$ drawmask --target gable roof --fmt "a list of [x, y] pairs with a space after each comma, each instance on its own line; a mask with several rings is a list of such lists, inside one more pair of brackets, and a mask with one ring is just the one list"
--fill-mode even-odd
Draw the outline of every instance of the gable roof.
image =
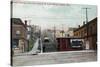
[[15, 24], [23, 24], [21, 19], [19, 18], [11, 18], [11, 22]]
[[25, 24], [24, 24], [20, 18], [11, 18], [11, 23], [14, 24], [18, 25], [22, 25], [26, 28]]

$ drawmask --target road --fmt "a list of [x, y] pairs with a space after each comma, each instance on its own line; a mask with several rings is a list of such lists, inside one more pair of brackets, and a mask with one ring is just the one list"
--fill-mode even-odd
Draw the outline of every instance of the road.
[[92, 51], [68, 51], [64, 52], [59, 52], [49, 53], [45, 53], [41, 54], [41, 53], [37, 55], [29, 55], [15, 56], [13, 58], [13, 66], [25, 66], [38, 65], [51, 64], [55, 64], [68, 63], [83, 62], [96, 61], [97, 60], [97, 56], [96, 52]]

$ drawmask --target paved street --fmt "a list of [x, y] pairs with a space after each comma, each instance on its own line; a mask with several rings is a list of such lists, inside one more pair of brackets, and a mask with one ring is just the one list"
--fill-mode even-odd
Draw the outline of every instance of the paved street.
[[92, 51], [88, 50], [90, 51], [84, 51], [86, 50], [82, 51], [71, 51], [61, 52], [57, 52], [51, 53], [53, 52], [49, 53], [45, 53], [36, 55], [28, 55], [14, 56], [13, 59], [13, 65], [16, 66], [25, 66], [36, 65], [51, 64], [67, 63], [81, 62], [96, 61], [97, 59], [97, 57], [96, 52]]

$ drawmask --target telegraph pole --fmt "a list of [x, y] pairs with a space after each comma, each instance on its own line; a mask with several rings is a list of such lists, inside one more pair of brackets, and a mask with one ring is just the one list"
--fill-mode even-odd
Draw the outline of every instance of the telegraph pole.
[[89, 8], [82, 8], [85, 9], [86, 13], [86, 23], [88, 23], [88, 9], [91, 9]]
[[86, 13], [86, 21], [87, 27], [86, 25], [87, 29], [87, 41], [88, 39], [88, 23], [87, 25], [88, 21], [88, 9], [91, 9], [89, 8], [82, 8], [85, 9]]
[[64, 26], [62, 23], [62, 29], [61, 34], [62, 32], [62, 36], [63, 38], [64, 30], [63, 26]]
[[85, 9], [86, 13], [86, 27], [87, 31], [86, 29], [87, 33], [86, 38], [86, 43], [85, 47], [87, 48], [84, 49], [89, 49], [89, 45], [88, 36], [88, 31], [89, 33], [88, 29], [89, 25], [88, 24], [88, 9], [91, 9], [89, 8], [82, 8]]
[[56, 28], [54, 24], [54, 41], [56, 38], [55, 33], [56, 35]]

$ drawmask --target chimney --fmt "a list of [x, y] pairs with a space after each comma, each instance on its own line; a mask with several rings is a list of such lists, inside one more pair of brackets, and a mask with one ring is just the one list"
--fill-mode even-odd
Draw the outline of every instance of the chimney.
[[85, 21], [83, 21], [83, 25], [85, 25]]
[[80, 28], [80, 25], [78, 25], [78, 28]]
[[25, 26], [27, 26], [27, 20], [25, 20]]

